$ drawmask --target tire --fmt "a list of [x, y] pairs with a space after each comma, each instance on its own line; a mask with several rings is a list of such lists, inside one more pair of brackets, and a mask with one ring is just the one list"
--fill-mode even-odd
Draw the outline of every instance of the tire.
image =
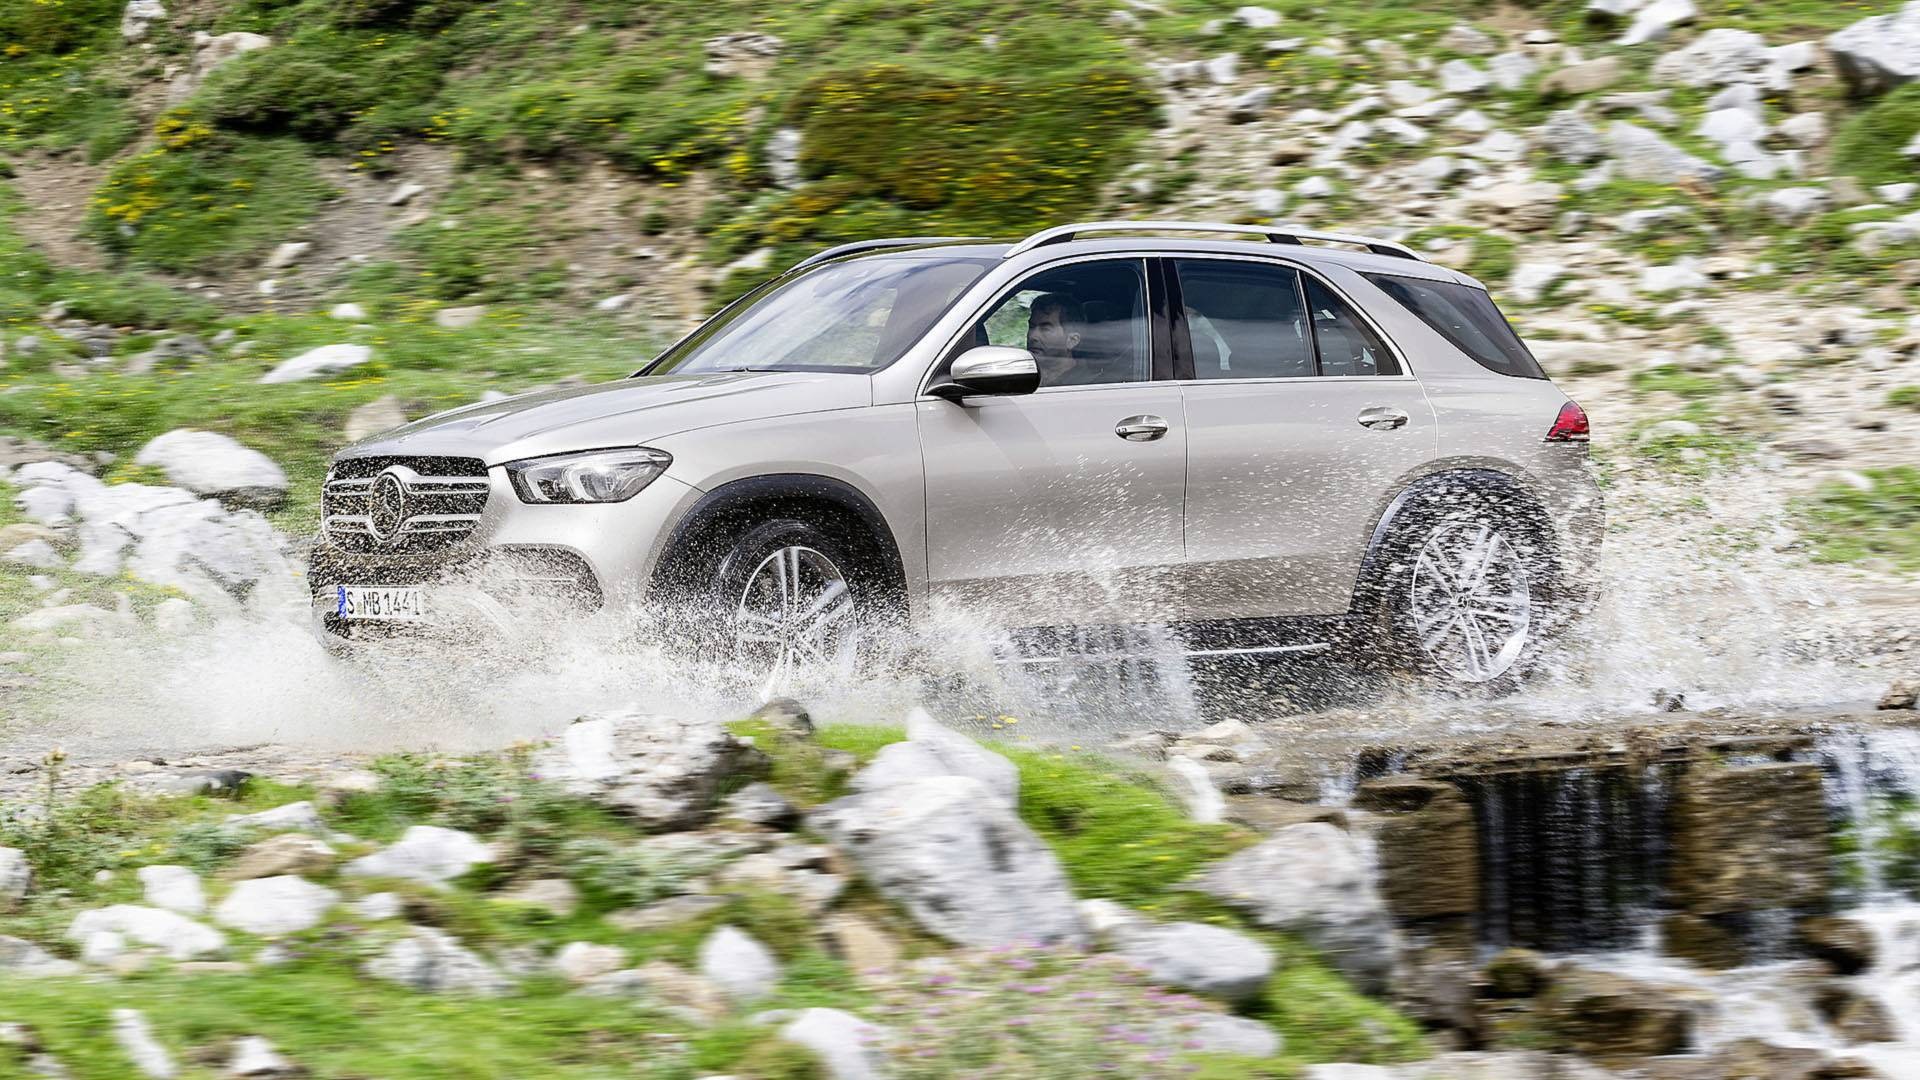
[[1374, 667], [1446, 692], [1479, 697], [1496, 697], [1516, 691], [1534, 673], [1557, 628], [1555, 563], [1537, 525], [1512, 501], [1466, 487], [1444, 487], [1398, 515], [1372, 564], [1376, 569], [1367, 587], [1360, 650]]
[[793, 517], [777, 517], [709, 536], [704, 552], [683, 553], [676, 576], [681, 586], [670, 620], [674, 634], [729, 686], [764, 700], [796, 694], [810, 685], [854, 677], [876, 651], [874, 639], [887, 622], [888, 596], [871, 572], [865, 552], [812, 522]]

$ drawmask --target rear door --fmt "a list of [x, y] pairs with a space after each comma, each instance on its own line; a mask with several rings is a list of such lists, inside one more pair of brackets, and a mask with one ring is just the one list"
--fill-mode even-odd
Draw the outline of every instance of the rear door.
[[1042, 353], [1043, 386], [1029, 395], [970, 397], [958, 403], [924, 395], [917, 405], [926, 480], [927, 548], [930, 594], [936, 612], [1015, 626], [1128, 623], [1161, 620], [1173, 602], [1168, 589], [1181, 567], [1187, 437], [1180, 388], [1162, 375], [1169, 374], [1164, 308], [1154, 317], [1149, 259], [1104, 257], [1045, 267], [997, 297], [944, 360], [975, 344], [1034, 346]]
[[1437, 454], [1436, 424], [1422, 388], [1374, 325], [1323, 278], [1287, 263], [1252, 258], [1172, 258], [1167, 276], [1177, 295], [1172, 339], [1187, 428], [1188, 467], [1183, 584], [1186, 618], [1209, 619], [1337, 614], [1347, 611], [1371, 528], [1388, 497], [1406, 476]]

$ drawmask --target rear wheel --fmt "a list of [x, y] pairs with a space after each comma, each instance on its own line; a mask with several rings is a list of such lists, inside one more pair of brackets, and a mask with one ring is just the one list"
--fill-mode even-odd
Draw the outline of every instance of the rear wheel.
[[1413, 511], [1387, 541], [1391, 546], [1375, 586], [1370, 651], [1391, 671], [1421, 677], [1441, 687], [1470, 693], [1499, 694], [1516, 690], [1536, 666], [1547, 632], [1552, 565], [1541, 545], [1511, 508], [1492, 498], [1463, 492]]

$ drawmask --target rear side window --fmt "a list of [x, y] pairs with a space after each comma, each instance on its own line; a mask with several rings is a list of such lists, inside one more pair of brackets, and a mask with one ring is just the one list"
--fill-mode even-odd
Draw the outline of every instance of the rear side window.
[[1175, 260], [1193, 354], [1194, 376], [1200, 380], [1308, 377], [1316, 375], [1314, 354], [1296, 272], [1288, 268], [1245, 262]]
[[1482, 366], [1497, 373], [1522, 378], [1543, 379], [1547, 377], [1485, 291], [1458, 283], [1367, 273], [1365, 277]]

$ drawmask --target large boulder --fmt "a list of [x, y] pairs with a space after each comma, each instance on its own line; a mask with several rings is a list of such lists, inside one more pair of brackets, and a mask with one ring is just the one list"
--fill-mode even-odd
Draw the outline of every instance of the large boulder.
[[924, 929], [956, 944], [987, 947], [1023, 943], [1082, 945], [1086, 935], [1065, 873], [1051, 850], [982, 781], [966, 776], [937, 776], [839, 800], [817, 810], [809, 822], [848, 851], [874, 889], [903, 907]]
[[311, 929], [323, 923], [326, 912], [339, 902], [340, 896], [334, 891], [292, 875], [242, 880], [215, 910], [214, 919], [222, 925], [264, 937], [278, 937]]
[[81, 912], [74, 920], [67, 931], [68, 939], [80, 944], [101, 932], [118, 934], [128, 940], [158, 949], [170, 958], [179, 961], [194, 960], [220, 952], [225, 947], [225, 938], [220, 932], [177, 913], [156, 908], [117, 903], [108, 907]]
[[539, 753], [534, 766], [543, 778], [561, 784], [568, 791], [610, 805], [650, 827], [669, 828], [695, 825], [715, 810], [722, 788], [737, 777], [757, 778], [765, 773], [768, 763], [764, 755], [715, 721], [679, 719], [628, 709], [585, 717], [568, 726], [559, 743]]
[[415, 927], [410, 935], [396, 941], [365, 965], [364, 971], [369, 977], [398, 984], [421, 992], [465, 994], [490, 997], [503, 995], [512, 988], [512, 982], [496, 968], [462, 945], [450, 934], [432, 928]]
[[1006, 758], [991, 751], [961, 733], [940, 725], [925, 709], [914, 708], [907, 720], [908, 740], [883, 747], [870, 764], [853, 778], [852, 787], [857, 791], [875, 791], [898, 783], [910, 783], [931, 777], [955, 775], [972, 777], [984, 783], [1005, 806], [1017, 806], [1019, 790], [1018, 769]]
[[1773, 55], [1761, 35], [1750, 31], [1721, 27], [1706, 31], [1687, 46], [1664, 55], [1652, 65], [1652, 76], [1655, 81], [1691, 86], [1725, 86], [1744, 83], [1763, 84], [1769, 82], [1773, 65]]
[[1376, 884], [1371, 857], [1348, 832], [1323, 822], [1309, 822], [1280, 829], [1268, 839], [1207, 868], [1194, 887], [1248, 913], [1261, 926], [1297, 933], [1321, 950], [1332, 963], [1370, 993], [1384, 990], [1393, 967], [1396, 944], [1392, 924]]
[[230, 505], [247, 505], [269, 510], [284, 503], [290, 483], [285, 473], [272, 459], [220, 433], [177, 428], [150, 441], [137, 453], [135, 464], [160, 468], [172, 483], [202, 496], [212, 497]]
[[347, 876], [397, 879], [415, 881], [440, 889], [477, 866], [496, 861], [492, 848], [472, 835], [461, 831], [435, 826], [416, 825], [409, 828], [398, 841], [386, 848], [348, 863], [341, 871]]
[[1897, 12], [1863, 19], [1828, 37], [1827, 47], [1836, 69], [1854, 93], [1862, 95], [1878, 94], [1920, 78], [1920, 0], [1913, 0]]

